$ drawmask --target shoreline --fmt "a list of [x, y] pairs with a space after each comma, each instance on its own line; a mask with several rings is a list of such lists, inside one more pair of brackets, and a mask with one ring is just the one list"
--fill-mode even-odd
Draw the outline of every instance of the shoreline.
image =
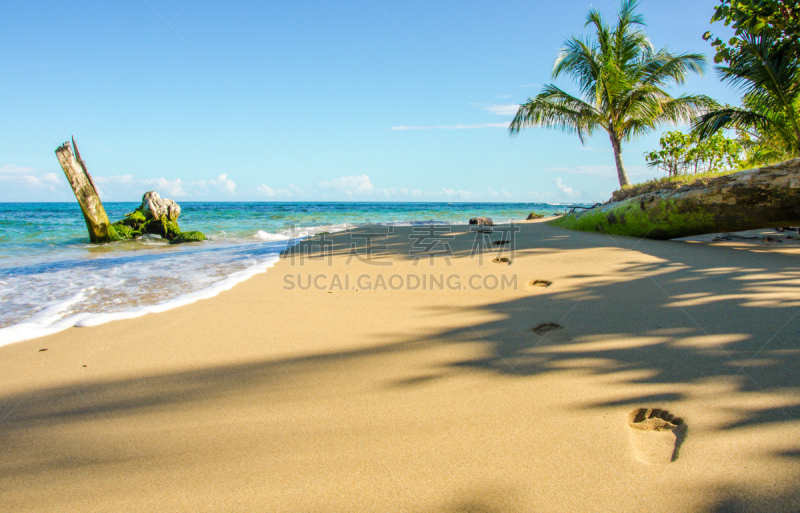
[[[140, 509], [162, 510], [453, 511], [640, 511], [643, 504], [667, 504], [675, 511], [707, 511], [723, 505], [745, 511], [789, 511], [798, 507], [798, 459], [800, 351], [796, 341], [800, 250], [788, 255], [737, 243], [694, 244], [641, 240], [563, 230], [535, 221], [520, 223], [510, 264], [470, 258], [475, 234], [455, 229], [448, 263], [441, 254], [431, 265], [427, 253], [408, 254], [415, 244], [412, 227], [398, 228], [366, 262], [350, 255], [351, 243], [364, 250], [363, 232], [333, 234], [330, 260], [308, 240], [295, 247], [312, 249], [310, 258], [286, 255], [271, 268], [210, 299], [141, 318], [64, 331], [31, 342], [0, 347], [2, 464], [0, 501], [13, 509], [36, 511]], [[638, 441], [627, 420], [632, 409], [660, 407], [684, 418], [688, 430], [672, 463], [643, 461], [637, 442], [656, 452], [661, 448], [651, 437]], [[516, 278], [517, 288], [457, 287], [421, 291], [375, 287], [379, 276], [459, 275], [463, 286], [471, 275]], [[327, 275], [324, 288], [286, 289], [285, 276]], [[504, 237], [497, 230], [487, 236], [493, 252]], [[351, 288], [328, 288], [336, 274]], [[367, 274], [373, 286], [358, 288], [356, 277]]]
[[[160, 303], [141, 305], [126, 310], [110, 312], [81, 312], [51, 321], [46, 315], [44, 319], [39, 319], [35, 316], [23, 322], [0, 328], [0, 346], [22, 342], [57, 333], [72, 327], [84, 327], [93, 326], [112, 321], [137, 318], [152, 313], [158, 313], [167, 311], [215, 296], [221, 292], [227, 290], [257, 274], [265, 272], [279, 260], [279, 256], [263, 261], [243, 270], [234, 272], [221, 280], [201, 289], [176, 296]], [[281, 234], [272, 234], [259, 230], [253, 237], [259, 242], [287, 242], [286, 251], [316, 235], [302, 235], [294, 239]], [[334, 230], [324, 232], [332, 234], [347, 230], [339, 225], [331, 226], [324, 225], [317, 227], [299, 227], [300, 231], [316, 230], [325, 228]], [[405, 227], [425, 223], [412, 221], [398, 221], [391, 223], [377, 223], [377, 226]], [[458, 227], [467, 226], [468, 222], [435, 222], [435, 224]], [[351, 229], [359, 229], [364, 225], [341, 223]], [[59, 310], [70, 307], [70, 301], [62, 301]], [[514, 219], [514, 224], [523, 221]], [[47, 307], [46, 311], [54, 307]]]
[[[0, 328], [0, 347], [31, 340], [57, 333], [73, 327], [88, 327], [114, 321], [137, 318], [153, 313], [160, 313], [191, 304], [197, 301], [213, 297], [258, 274], [264, 273], [279, 261], [280, 257], [276, 256], [230, 275], [204, 288], [172, 298], [160, 303], [138, 306], [127, 310], [112, 312], [82, 312], [50, 322], [24, 322]], [[786, 242], [784, 248], [776, 248], [771, 251], [793, 253], [800, 245], [800, 236], [785, 241], [787, 234], [778, 234], [772, 229], [766, 228], [741, 232], [725, 233], [714, 233], [678, 239], [674, 241], [697, 243], [724, 243], [731, 242], [740, 244], [767, 247]], [[406, 221], [394, 223], [378, 223], [378, 226], [409, 227], [415, 223]], [[281, 253], [291, 249], [314, 235], [307, 235], [297, 239]], [[256, 236], [259, 240], [270, 242], [284, 241], [261, 236], [260, 230]], [[444, 223], [448, 226], [463, 227], [470, 225], [464, 223]], [[435, 276], [431, 275], [435, 285], [440, 285], [435, 280]], [[351, 225], [356, 230], [364, 226]], [[526, 220], [515, 220], [514, 223], [522, 223]], [[453, 287], [451, 283], [440, 286]], [[546, 222], [551, 218], [545, 218], [540, 222]], [[392, 288], [384, 283], [384, 289]], [[328, 284], [336, 288], [336, 283]], [[339, 233], [342, 230], [326, 233]], [[296, 286], [301, 289], [299, 281]], [[466, 281], [473, 276], [467, 276]], [[789, 239], [794, 237], [789, 234]]]

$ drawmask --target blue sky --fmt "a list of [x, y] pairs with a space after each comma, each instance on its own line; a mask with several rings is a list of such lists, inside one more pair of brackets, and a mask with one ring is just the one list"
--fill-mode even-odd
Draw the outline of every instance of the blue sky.
[[[53, 151], [73, 134], [89, 169], [106, 201], [136, 201], [149, 189], [180, 201], [591, 201], [607, 199], [618, 184], [608, 137], [597, 135], [582, 146], [576, 136], [545, 129], [529, 129], [512, 139], [505, 128], [518, 104], [535, 95], [550, 76], [559, 47], [567, 37], [582, 33], [586, 14], [594, 6], [610, 20], [619, 5], [612, 1], [513, 2], [356, 0], [344, 2], [238, 2], [131, 0], [123, 2], [17, 2], [6, 4], [0, 24], [0, 113], [0, 201], [74, 201]], [[708, 25], [718, 0], [642, 1], [640, 8], [655, 46], [712, 54], [701, 36], [708, 28], [725, 35], [724, 27]], [[646, 167], [642, 153], [657, 147], [659, 132], [624, 145], [624, 159], [633, 182], [659, 175]], [[719, 82], [710, 66], [704, 78], [693, 76], [677, 91], [706, 94], [724, 102], [738, 103], [738, 96]], [[567, 78], [554, 82], [572, 93], [576, 91]]]

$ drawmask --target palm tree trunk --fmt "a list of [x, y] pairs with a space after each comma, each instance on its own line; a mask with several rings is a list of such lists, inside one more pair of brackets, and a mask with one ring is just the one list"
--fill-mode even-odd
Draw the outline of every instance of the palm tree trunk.
[[610, 136], [613, 149], [614, 155], [620, 186], [622, 187], [631, 185], [626, 172], [622, 158], [621, 151], [621, 143], [613, 136], [614, 135]]

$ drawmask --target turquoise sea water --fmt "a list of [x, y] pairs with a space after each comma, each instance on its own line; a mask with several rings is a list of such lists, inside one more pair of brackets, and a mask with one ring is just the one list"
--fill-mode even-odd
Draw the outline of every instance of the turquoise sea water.
[[[404, 225], [431, 222], [465, 225], [470, 217], [485, 216], [493, 218], [496, 223], [525, 219], [530, 212], [549, 214], [564, 209], [565, 205], [506, 203], [216, 203], [182, 202], [179, 222], [183, 230], [200, 230], [210, 238], [208, 242], [170, 246], [162, 239], [149, 237], [127, 242], [97, 245], [89, 244], [83, 217], [77, 203], [0, 203], [0, 345], [40, 336], [77, 325], [84, 326], [161, 311], [214, 295], [273, 265], [280, 251], [304, 237], [323, 231], [334, 232], [369, 223]], [[138, 207], [138, 203], [106, 203], [105, 208], [112, 222]]]

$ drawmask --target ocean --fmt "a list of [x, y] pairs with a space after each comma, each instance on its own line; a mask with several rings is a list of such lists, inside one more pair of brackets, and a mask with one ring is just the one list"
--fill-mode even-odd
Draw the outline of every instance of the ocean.
[[[0, 345], [18, 342], [63, 330], [73, 326], [89, 326], [166, 310], [215, 295], [258, 273], [264, 272], [278, 261], [278, 254], [305, 237], [324, 231], [335, 232], [369, 223], [403, 225], [430, 223], [466, 224], [469, 218], [479, 216], [492, 217], [495, 223], [522, 220], [531, 212], [549, 214], [564, 210], [565, 205], [530, 203], [262, 203], [180, 202], [182, 213], [178, 221], [183, 230], [200, 230], [209, 237], [210, 241], [180, 245], [169, 245], [157, 236], [110, 244], [89, 244], [83, 215], [77, 203], [0, 203]], [[140, 203], [109, 202], [104, 204], [112, 223], [134, 210]]]

